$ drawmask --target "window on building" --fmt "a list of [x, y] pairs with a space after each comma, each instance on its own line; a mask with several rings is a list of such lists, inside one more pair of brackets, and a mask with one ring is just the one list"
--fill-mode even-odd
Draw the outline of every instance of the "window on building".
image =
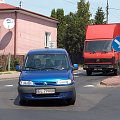
[[51, 33], [49, 32], [45, 32], [45, 47], [49, 47], [51, 40]]

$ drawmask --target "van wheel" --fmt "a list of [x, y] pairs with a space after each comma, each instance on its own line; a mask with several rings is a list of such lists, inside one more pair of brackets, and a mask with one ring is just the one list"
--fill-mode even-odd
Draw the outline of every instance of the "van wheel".
[[91, 76], [92, 75], [92, 71], [88, 70], [86, 72], [87, 76]]
[[67, 99], [66, 101], [68, 106], [69, 105], [74, 105], [76, 100], [76, 92], [74, 90], [73, 97], [71, 99]]
[[23, 105], [23, 106], [27, 104], [27, 101], [20, 98], [19, 99], [19, 105]]

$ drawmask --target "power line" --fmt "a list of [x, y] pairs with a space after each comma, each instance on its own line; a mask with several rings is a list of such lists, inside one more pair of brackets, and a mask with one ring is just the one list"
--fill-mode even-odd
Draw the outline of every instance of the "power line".
[[[31, 10], [31, 8], [29, 7], [27, 7], [32, 5], [32, 8], [34, 8], [34, 10], [32, 11], [37, 12], [39, 11], [40, 14], [40, 11], [38, 10], [42, 10], [44, 12], [48, 12], [52, 9], [49, 9], [47, 5], [44, 10], [43, 8], [42, 8], [38, 5], [40, 4], [36, 4], [35, 6], [29, 2], [25, 1], [24, 2], [20, 1], [22, 2], [22, 6], [25, 10], [26, 8], [30, 10]], [[27, 4], [28, 6], [26, 6]]]
[[111, 9], [116, 10], [120, 10], [120, 9], [114, 8], [108, 8]]
[[113, 15], [115, 19], [120, 21], [120, 18], [116, 15], [112, 13], [111, 12], [112, 17]]
[[[68, 0], [62, 0], [64, 1], [74, 5], [75, 5], [77, 4], [73, 2]], [[76, 0], [76, 2], [77, 2], [77, 1]]]

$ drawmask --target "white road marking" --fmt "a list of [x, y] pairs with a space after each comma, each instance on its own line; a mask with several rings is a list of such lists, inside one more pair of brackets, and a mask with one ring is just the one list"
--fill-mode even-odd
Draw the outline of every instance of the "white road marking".
[[86, 85], [83, 87], [96, 87], [93, 85]]
[[80, 76], [74, 76], [76, 78]]
[[82, 73], [83, 72], [75, 72], [77, 73], [72, 73], [75, 75]]
[[4, 85], [4, 87], [13, 87], [13, 85]]

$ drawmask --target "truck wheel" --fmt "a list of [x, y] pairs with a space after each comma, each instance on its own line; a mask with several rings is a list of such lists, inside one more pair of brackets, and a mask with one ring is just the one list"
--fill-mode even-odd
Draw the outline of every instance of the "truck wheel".
[[114, 71], [114, 75], [117, 76], [118, 74], [118, 70], [116, 68]]
[[92, 71], [88, 70], [86, 72], [87, 76], [88, 76], [92, 75]]

